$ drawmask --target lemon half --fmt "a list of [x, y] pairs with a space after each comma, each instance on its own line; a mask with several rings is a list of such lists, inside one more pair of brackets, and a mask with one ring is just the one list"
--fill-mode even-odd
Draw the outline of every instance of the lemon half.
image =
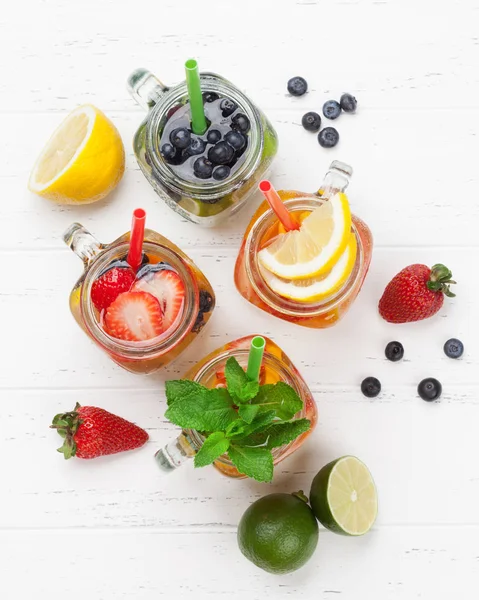
[[348, 201], [346, 195], [342, 193], [337, 193], [312, 212], [303, 221], [299, 230], [294, 230], [280, 235], [268, 246], [258, 253], [258, 257], [260, 264], [273, 274], [287, 280], [302, 279], [322, 275], [330, 271], [345, 251], [350, 241], [352, 219]]
[[125, 165], [125, 155], [122, 140], [115, 126], [100, 110], [90, 105], [84, 105], [73, 111], [55, 131], [37, 160], [30, 176], [28, 187], [33, 192], [62, 204], [83, 204], [92, 203], [102, 199], [115, 188], [123, 176]]

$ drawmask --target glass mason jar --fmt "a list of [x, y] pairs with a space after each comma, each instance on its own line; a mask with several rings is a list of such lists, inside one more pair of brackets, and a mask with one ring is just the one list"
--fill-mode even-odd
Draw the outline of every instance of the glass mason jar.
[[[355, 265], [349, 277], [338, 291], [331, 296], [320, 301], [300, 302], [280, 296], [267, 285], [261, 273], [258, 260], [258, 253], [262, 247], [265, 236], [278, 220], [266, 201], [260, 205], [245, 233], [235, 267], [235, 283], [238, 290], [244, 298], [261, 309], [284, 320], [312, 328], [324, 328], [333, 326], [345, 315], [359, 293], [369, 268], [372, 256], [373, 240], [371, 232], [365, 223], [356, 216], [352, 215], [352, 233], [356, 236], [357, 250]], [[338, 161], [333, 161], [320, 190], [316, 193], [307, 193], [291, 190], [277, 192], [290, 212], [310, 212], [328, 200], [331, 195], [346, 189], [352, 172], [352, 168]]]
[[215, 303], [214, 292], [209, 282], [196, 265], [176, 246], [161, 235], [149, 229], [145, 230], [143, 253], [153, 262], [164, 261], [178, 274], [184, 285], [185, 295], [180, 314], [172, 326], [160, 336], [142, 342], [121, 340], [110, 336], [101, 326], [101, 319], [91, 300], [92, 285], [97, 279], [115, 261], [124, 260], [128, 253], [130, 233], [126, 233], [109, 244], [99, 243], [81, 224], [73, 223], [63, 235], [64, 242], [83, 260], [84, 270], [70, 294], [70, 309], [76, 321], [92, 340], [120, 366], [134, 373], [152, 373], [172, 361], [193, 341], [211, 316]]
[[[308, 418], [311, 422], [310, 429], [290, 443], [272, 451], [275, 466], [301, 447], [316, 425], [318, 416], [316, 403], [307, 385], [287, 355], [270, 339], [265, 337], [266, 343], [260, 380], [261, 384], [284, 382], [291, 386], [303, 401], [303, 408], [294, 418]], [[216, 387], [218, 383], [218, 373], [224, 372], [226, 362], [229, 357], [235, 357], [241, 366], [246, 369], [252, 339], [256, 336], [251, 335], [229, 343], [210, 354], [198, 363], [186, 374], [185, 379], [189, 379], [209, 388]], [[162, 471], [169, 472], [182, 465], [188, 458], [193, 458], [202, 445], [205, 439], [199, 432], [190, 429], [182, 431], [178, 438], [174, 440], [158, 451], [155, 455], [156, 462]], [[223, 475], [234, 478], [244, 478], [246, 475], [241, 474], [225, 454], [213, 463], [214, 467]]]
[[175, 172], [162, 156], [160, 150], [160, 139], [166, 123], [175, 110], [188, 102], [186, 81], [170, 89], [146, 69], [136, 69], [128, 79], [128, 88], [133, 98], [149, 112], [134, 136], [133, 147], [140, 167], [149, 182], [168, 206], [188, 220], [206, 226], [213, 226], [238, 211], [256, 190], [258, 184], [268, 170], [277, 151], [278, 142], [276, 133], [263, 112], [258, 109], [248, 97], [231, 83], [222, 77], [212, 73], [202, 73], [200, 77], [202, 91], [215, 93], [233, 100], [248, 118], [251, 124], [248, 147], [241, 158], [241, 165], [225, 181], [205, 180], [194, 177], [187, 179]]

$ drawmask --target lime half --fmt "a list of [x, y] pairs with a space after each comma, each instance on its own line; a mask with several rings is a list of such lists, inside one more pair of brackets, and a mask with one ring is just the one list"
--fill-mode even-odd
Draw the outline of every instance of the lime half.
[[310, 503], [317, 518], [324, 527], [336, 533], [352, 536], [359, 536], [368, 532], [376, 520], [378, 508], [377, 493], [373, 478], [366, 465], [357, 458], [352, 456], [345, 456], [326, 465], [315, 477], [312, 484], [310, 495]]

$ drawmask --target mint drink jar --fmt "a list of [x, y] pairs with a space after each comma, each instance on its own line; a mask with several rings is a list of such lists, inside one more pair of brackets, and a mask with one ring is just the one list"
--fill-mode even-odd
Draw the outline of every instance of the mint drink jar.
[[[134, 135], [133, 146], [140, 168], [151, 185], [168, 206], [183, 217], [192, 222], [211, 227], [226, 219], [241, 209], [256, 190], [260, 180], [264, 178], [276, 154], [278, 145], [277, 134], [262, 111], [257, 108], [248, 97], [230, 82], [218, 75], [211, 73], [201, 73], [200, 78], [203, 95], [210, 93], [230, 100], [236, 104], [239, 111], [249, 119], [248, 146], [231, 170], [231, 175], [220, 182], [213, 178], [201, 179], [195, 176], [192, 170], [190, 175], [168, 163], [160, 151], [163, 131], [176, 111], [188, 105], [188, 97], [186, 81], [170, 89], [146, 69], [137, 69], [128, 78], [128, 89], [133, 98], [149, 112]], [[205, 111], [208, 117], [208, 106], [205, 101]], [[213, 121], [208, 129], [215, 129]]]

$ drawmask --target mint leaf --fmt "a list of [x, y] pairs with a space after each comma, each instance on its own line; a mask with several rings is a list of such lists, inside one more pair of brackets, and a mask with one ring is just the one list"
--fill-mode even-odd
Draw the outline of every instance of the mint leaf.
[[235, 400], [239, 403], [243, 403], [247, 402], [256, 396], [259, 389], [259, 385], [258, 381], [250, 381], [243, 369], [234, 357], [229, 357], [226, 363], [225, 370], [225, 374], [228, 390]]
[[195, 454], [194, 463], [195, 467], [202, 467], [211, 464], [228, 450], [230, 443], [223, 432], [214, 432], [206, 438], [202, 446], [196, 455]]
[[249, 434], [248, 424], [244, 421], [242, 419], [238, 419], [227, 426], [225, 433], [229, 439], [233, 439], [237, 438], [242, 437]]
[[244, 435], [249, 435], [271, 424], [275, 418], [275, 411], [271, 410], [272, 411], [266, 411], [261, 413], [257, 415], [247, 429]]
[[212, 432], [217, 431], [225, 431], [228, 425], [239, 418], [237, 412], [233, 407], [233, 401], [227, 389], [223, 388], [215, 388], [208, 391], [206, 398], [206, 405], [204, 409], [204, 420], [205, 426], [202, 431]]
[[195, 382], [188, 380], [174, 380], [165, 382], [165, 387], [167, 402], [168, 406], [177, 400], [192, 394], [201, 394], [208, 389]]
[[260, 408], [259, 405], [245, 404], [241, 404], [238, 410], [239, 416], [247, 423], [251, 423], [256, 416]]
[[274, 410], [277, 417], [283, 420], [289, 420], [302, 409], [303, 403], [301, 399], [292, 387], [282, 381], [275, 384], [268, 384], [261, 386], [257, 395], [252, 401], [252, 404], [260, 406], [260, 411], [267, 410]]
[[240, 473], [262, 482], [268, 482], [272, 480], [273, 476], [273, 458], [270, 450], [265, 448], [254, 448], [242, 447], [232, 444], [228, 450], [229, 457]]
[[299, 436], [309, 430], [311, 425], [310, 421], [306, 419], [299, 419], [294, 421], [279, 423], [272, 423], [262, 431], [254, 433], [241, 439], [238, 444], [250, 447], [256, 447], [260, 446], [270, 449], [278, 448], [291, 442]]

